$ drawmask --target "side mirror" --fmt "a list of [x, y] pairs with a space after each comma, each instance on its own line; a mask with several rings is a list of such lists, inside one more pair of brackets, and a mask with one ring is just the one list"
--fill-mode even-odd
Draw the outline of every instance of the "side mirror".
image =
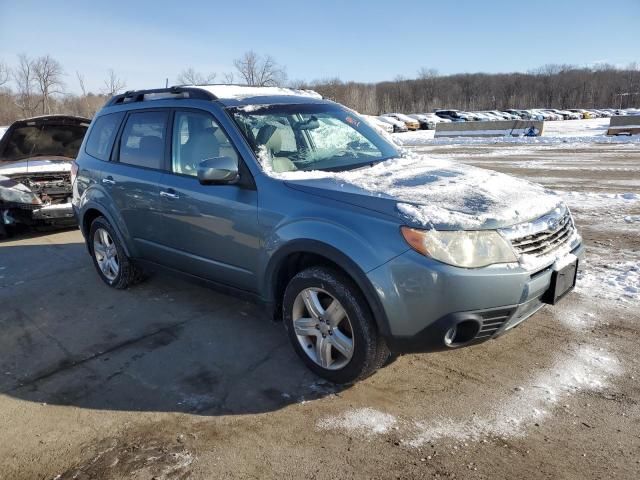
[[237, 161], [229, 157], [217, 157], [204, 160], [198, 165], [197, 176], [201, 184], [228, 184], [236, 182], [239, 177], [238, 165]]

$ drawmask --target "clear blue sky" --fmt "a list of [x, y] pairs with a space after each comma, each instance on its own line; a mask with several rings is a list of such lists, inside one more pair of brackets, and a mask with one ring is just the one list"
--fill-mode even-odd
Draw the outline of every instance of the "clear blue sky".
[[377, 1], [322, 0], [311, 2], [302, 0], [162, 1], [109, 0], [100, 2], [68, 0], [54, 1], [0, 0], [0, 60], [13, 65], [17, 54], [23, 52], [31, 56], [50, 54], [64, 64], [68, 91], [78, 91], [75, 70], [85, 75], [89, 89], [98, 90], [110, 67], [127, 81], [127, 88], [161, 86], [167, 76], [171, 83], [183, 68], [191, 66], [204, 73], [233, 70], [233, 59], [250, 49], [262, 54], [270, 54], [286, 67], [290, 79], [310, 80], [338, 76], [344, 80], [373, 81], [414, 76], [420, 67], [435, 68], [441, 73], [526, 71], [548, 63], [568, 63], [582, 65], [604, 62], [622, 65], [640, 61], [640, 0], [568, 0], [494, 1], [484, 0], [444, 1]]

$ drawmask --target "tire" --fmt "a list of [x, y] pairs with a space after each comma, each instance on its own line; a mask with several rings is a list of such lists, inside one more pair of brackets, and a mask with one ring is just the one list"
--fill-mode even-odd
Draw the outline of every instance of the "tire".
[[[133, 264], [131, 260], [127, 256], [113, 228], [107, 220], [103, 217], [98, 217], [92, 223], [87, 241], [92, 259], [95, 267], [100, 277], [108, 286], [118, 289], [125, 289], [141, 281], [144, 277], [143, 272], [140, 268]], [[115, 258], [115, 264], [111, 262], [112, 268], [100, 266], [105, 264], [105, 254], [102, 248], [107, 242], [101, 242], [97, 239], [104, 239], [103, 234], [106, 233], [110, 242], [108, 249], [110, 253], [109, 259]], [[112, 267], [117, 264], [117, 269]]]
[[[383, 366], [390, 356], [389, 351], [383, 338], [379, 335], [368, 304], [355, 284], [345, 275], [335, 270], [323, 267], [312, 267], [298, 273], [290, 281], [285, 291], [283, 301], [283, 321], [293, 348], [310, 370], [333, 383], [342, 384], [352, 383], [367, 377]], [[309, 303], [315, 305], [316, 315], [308, 308]], [[339, 302], [337, 308], [329, 307], [335, 299]], [[342, 353], [348, 350], [349, 343], [351, 347], [350, 356]], [[335, 325], [337, 318], [342, 318], [339, 324]]]

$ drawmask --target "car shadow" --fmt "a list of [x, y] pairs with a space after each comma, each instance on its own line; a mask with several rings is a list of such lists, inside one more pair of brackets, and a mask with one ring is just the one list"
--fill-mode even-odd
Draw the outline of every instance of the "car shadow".
[[48, 237], [29, 236], [0, 244], [0, 354], [0, 393], [28, 401], [93, 409], [193, 413], [204, 415], [245, 414], [267, 412], [295, 403], [337, 393], [338, 387], [323, 381], [306, 369], [291, 348], [281, 324], [271, 321], [258, 306], [173, 277], [156, 275], [139, 285], [124, 291], [109, 288], [99, 278], [77, 230], [57, 233]]

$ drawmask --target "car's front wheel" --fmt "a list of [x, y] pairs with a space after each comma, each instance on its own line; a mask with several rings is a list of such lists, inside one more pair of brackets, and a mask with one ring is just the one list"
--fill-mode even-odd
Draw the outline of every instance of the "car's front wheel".
[[138, 282], [143, 278], [143, 274], [140, 268], [133, 264], [126, 254], [115, 233], [114, 229], [104, 217], [98, 217], [92, 222], [88, 238], [89, 249], [95, 266], [98, 273], [102, 280], [108, 285], [117, 289], [124, 289]]
[[336, 383], [350, 383], [369, 376], [384, 364], [389, 357], [389, 352], [383, 338], [379, 335], [366, 300], [352, 281], [344, 275], [332, 269], [321, 267], [313, 267], [300, 272], [291, 279], [285, 291], [283, 302], [283, 318], [289, 337], [296, 352], [309, 368], [320, 376]]

